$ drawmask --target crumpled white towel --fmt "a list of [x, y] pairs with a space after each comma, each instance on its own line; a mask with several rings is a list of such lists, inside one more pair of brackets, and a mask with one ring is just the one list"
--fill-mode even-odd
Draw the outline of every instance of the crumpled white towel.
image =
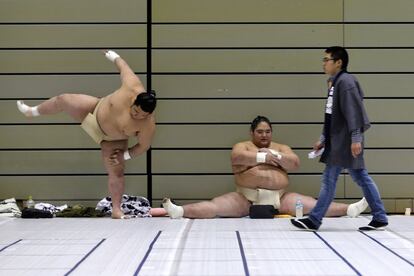
[[68, 208], [68, 206], [67, 204], [60, 206], [55, 206], [51, 204], [47, 203], [39, 202], [41, 203], [36, 203], [34, 208], [39, 210], [48, 211], [52, 213], [53, 214], [60, 212], [67, 208]]
[[21, 217], [21, 212], [18, 206], [17, 206], [15, 198], [11, 198], [1, 201], [0, 202], [0, 216], [3, 217]]

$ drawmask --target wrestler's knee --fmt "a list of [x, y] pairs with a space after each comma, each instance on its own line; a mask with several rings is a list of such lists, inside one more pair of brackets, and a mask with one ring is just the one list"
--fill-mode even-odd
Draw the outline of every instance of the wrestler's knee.
[[117, 166], [112, 166], [108, 171], [108, 177], [111, 179], [115, 179], [119, 180], [120, 179], [124, 179], [124, 169], [123, 165], [119, 165]]
[[207, 218], [213, 218], [217, 217], [220, 213], [220, 206], [218, 206], [214, 203], [210, 201], [206, 205], [207, 208], [204, 210], [206, 211], [205, 216]]
[[70, 94], [66, 93], [62, 94], [61, 94], [57, 96], [56, 97], [56, 102], [59, 104], [63, 104], [70, 100]]

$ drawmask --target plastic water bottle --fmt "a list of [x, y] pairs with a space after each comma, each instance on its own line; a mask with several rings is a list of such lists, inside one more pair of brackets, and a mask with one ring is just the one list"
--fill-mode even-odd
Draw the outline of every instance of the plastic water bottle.
[[28, 197], [28, 199], [26, 203], [26, 207], [29, 208], [33, 208], [35, 207], [35, 203], [31, 195]]
[[295, 212], [296, 218], [303, 218], [303, 205], [300, 199], [301, 198], [298, 198], [295, 205]]

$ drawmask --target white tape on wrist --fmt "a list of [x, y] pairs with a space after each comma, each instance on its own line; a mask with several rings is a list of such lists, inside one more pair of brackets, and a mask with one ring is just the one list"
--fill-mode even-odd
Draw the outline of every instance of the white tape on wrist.
[[130, 154], [128, 150], [124, 151], [124, 155], [123, 153], [124, 159], [125, 161], [128, 160], [132, 159], [131, 158]]
[[266, 162], [266, 157], [267, 153], [265, 152], [258, 152], [256, 155], [256, 162], [258, 163], [262, 163]]
[[119, 57], [120, 57], [117, 53], [111, 50], [109, 50], [105, 53], [105, 57], [112, 62], [115, 62], [115, 59]]
[[272, 149], [269, 149], [272, 154], [276, 156], [278, 160], [281, 160], [282, 158], [282, 156], [279, 152]]

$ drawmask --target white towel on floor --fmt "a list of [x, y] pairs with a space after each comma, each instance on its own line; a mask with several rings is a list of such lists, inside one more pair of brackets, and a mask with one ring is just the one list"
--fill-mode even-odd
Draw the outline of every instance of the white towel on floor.
[[48, 211], [54, 214], [58, 212], [60, 212], [67, 208], [68, 208], [68, 206], [67, 204], [60, 206], [55, 206], [51, 204], [47, 203], [40, 202], [40, 203], [35, 204], [35, 209], [46, 211]]
[[18, 206], [17, 206], [15, 198], [9, 198], [11, 199], [7, 199], [0, 202], [0, 216], [3, 217], [21, 217], [21, 212]]

